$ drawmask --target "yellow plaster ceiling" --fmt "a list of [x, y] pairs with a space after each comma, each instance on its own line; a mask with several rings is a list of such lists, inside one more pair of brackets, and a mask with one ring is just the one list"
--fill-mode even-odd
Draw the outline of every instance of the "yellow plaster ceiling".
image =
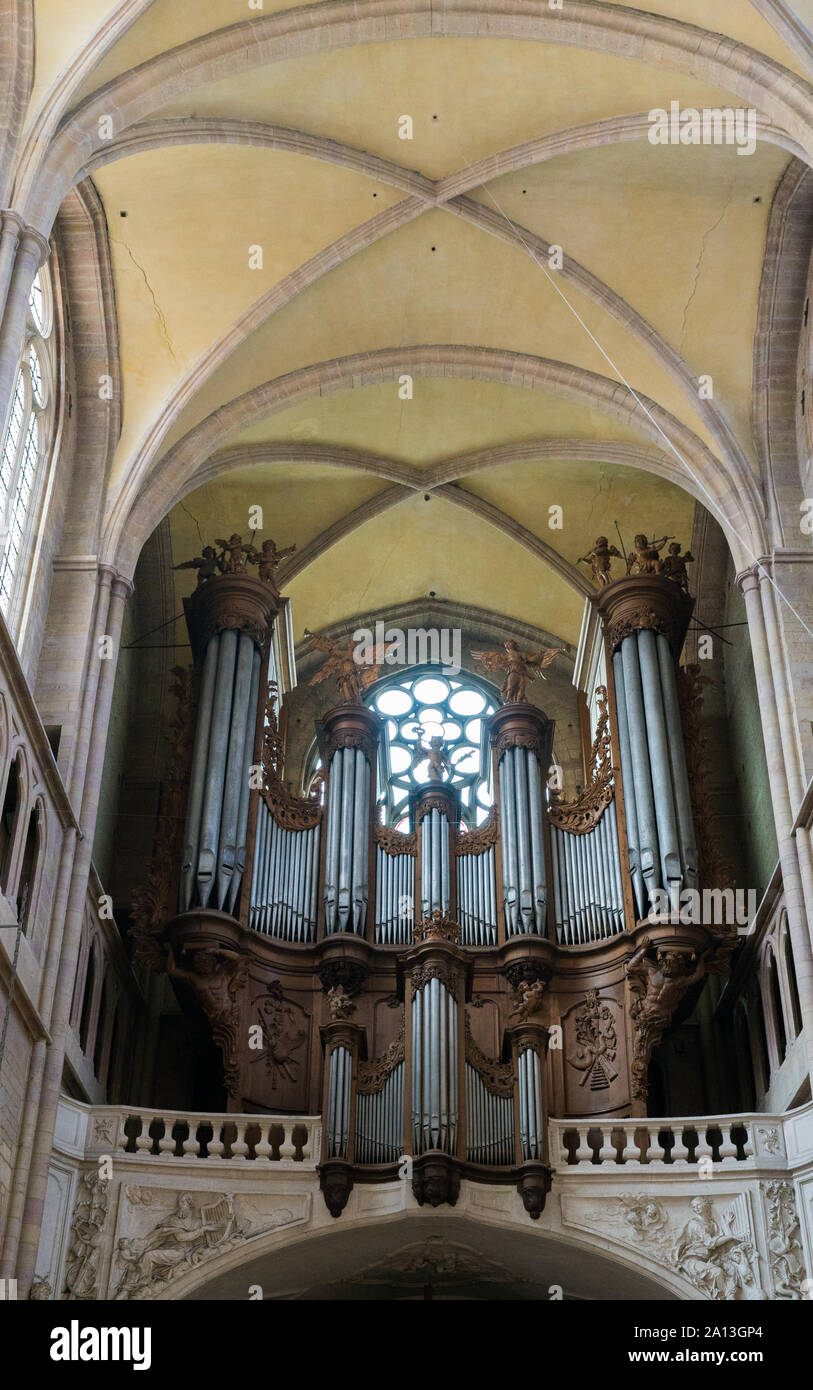
[[[455, 345], [542, 357], [631, 385], [674, 416], [719, 458], [721, 446], [692, 384], [681, 384], [623, 321], [627, 306], [640, 313], [684, 360], [686, 376], [713, 376], [713, 404], [755, 466], [750, 427], [753, 340], [770, 202], [790, 156], [767, 143], [746, 159], [729, 149], [656, 148], [641, 140], [578, 150], [494, 179], [481, 170], [467, 198], [510, 233], [508, 219], [564, 249], [616, 297], [616, 314], [564, 278], [552, 282], [525, 248], [403, 191], [367, 164], [369, 174], [294, 153], [217, 141], [216, 124], [206, 145], [186, 143], [128, 156], [94, 173], [110, 229], [123, 375], [123, 430], [110, 474], [107, 515], [137, 466], [160, 479], [166, 453], [189, 430], [262, 384], [352, 354], [408, 353], [418, 345]], [[314, 447], [353, 450], [424, 470], [451, 455], [535, 440], [594, 442], [594, 459], [511, 459], [459, 477], [458, 486], [505, 514], [508, 534], [440, 496], [418, 491], [338, 540], [290, 581], [297, 633], [428, 593], [502, 611], [577, 641], [583, 599], [548, 562], [520, 546], [510, 527], [515, 521], [571, 562], [618, 519], [628, 541], [639, 526], [690, 538], [693, 500], [665, 480], [619, 464], [612, 445], [653, 445], [643, 412], [628, 420], [544, 389], [477, 379], [471, 368], [444, 365], [434, 377], [415, 372], [413, 399], [400, 400], [396, 379], [372, 385], [363, 371], [336, 391], [327, 383], [251, 416], [235, 411], [231, 431], [193, 461], [207, 480], [170, 511], [174, 553], [183, 559], [226, 525], [237, 525], [253, 501], [265, 507], [265, 532], [303, 547], [393, 484], [363, 469], [331, 467]], [[740, 105], [730, 93], [657, 64], [621, 59], [604, 52], [514, 40], [444, 38], [370, 43], [245, 69], [238, 48], [219, 81], [184, 91], [181, 76], [172, 103], [144, 109], [144, 118], [261, 122], [337, 141], [435, 180], [527, 141], [667, 105]], [[130, 68], [207, 32], [297, 7], [291, 0], [266, 0], [260, 14], [233, 0], [154, 0], [85, 83], [83, 96]], [[720, 31], [800, 73], [799, 61], [747, 0], [653, 0], [645, 10]], [[38, 0], [38, 21], [54, 23], [38, 63], [40, 90], [111, 7], [87, 0], [72, 6], [73, 37], [56, 0]], [[333, 243], [389, 211], [387, 231], [310, 281], [302, 267]], [[218, 450], [252, 446], [255, 467], [218, 472]], [[548, 530], [549, 503], [565, 507], [565, 531]], [[413, 140], [398, 139], [398, 117], [413, 115]], [[258, 308], [287, 278], [296, 293]], [[249, 270], [249, 246], [263, 246], [263, 270]], [[194, 577], [180, 571], [177, 592], [188, 592]], [[417, 214], [390, 230], [407, 208]], [[190, 476], [169, 497], [184, 496]]]
[[430, 377], [414, 380], [412, 400], [399, 400], [397, 382], [365, 387], [363, 405], [352, 390], [307, 398], [294, 408], [281, 412], [232, 437], [228, 448], [273, 441], [315, 441], [343, 448], [354, 448], [418, 466], [433, 463], [440, 459], [509, 442], [545, 438], [569, 438], [637, 443], [640, 434], [599, 411], [574, 404], [550, 393], [534, 392], [496, 383]]

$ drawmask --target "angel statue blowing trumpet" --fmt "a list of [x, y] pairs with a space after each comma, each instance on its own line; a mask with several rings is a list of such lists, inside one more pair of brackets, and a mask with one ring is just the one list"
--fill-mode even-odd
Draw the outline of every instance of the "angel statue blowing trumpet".
[[311, 650], [318, 650], [326, 653], [328, 658], [311, 679], [310, 684], [314, 685], [331, 676], [335, 677], [343, 700], [348, 703], [361, 703], [361, 691], [366, 689], [377, 680], [385, 661], [387, 653], [393, 644], [380, 643], [368, 650], [371, 661], [366, 654], [363, 663], [357, 659], [358, 643], [342, 647], [328, 638], [316, 635], [306, 629], [304, 634], [309, 640]]
[[543, 648], [537, 651], [525, 652], [520, 651], [515, 640], [509, 639], [504, 642], [504, 651], [472, 651], [473, 657], [490, 673], [501, 671], [506, 672], [501, 688], [501, 697], [505, 703], [517, 703], [525, 701], [527, 681], [539, 678], [545, 679], [543, 671], [564, 648]]

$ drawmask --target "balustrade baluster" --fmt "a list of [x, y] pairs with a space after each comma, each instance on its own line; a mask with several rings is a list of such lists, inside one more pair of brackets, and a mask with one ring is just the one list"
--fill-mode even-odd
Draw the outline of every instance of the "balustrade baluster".
[[636, 1139], [636, 1132], [640, 1127], [636, 1124], [627, 1124], [622, 1127], [622, 1131], [624, 1136], [624, 1145], [621, 1156], [621, 1160], [625, 1165], [636, 1164], [640, 1164], [640, 1151], [638, 1143]]
[[261, 1125], [260, 1130], [260, 1137], [255, 1146], [256, 1159], [270, 1159], [272, 1152], [272, 1147], [269, 1137], [269, 1125], [266, 1123]]
[[140, 1154], [151, 1152], [153, 1145], [153, 1140], [150, 1131], [155, 1116], [148, 1114], [143, 1114], [139, 1117], [141, 1121], [141, 1130], [135, 1142], [136, 1151]]
[[601, 1128], [602, 1142], [598, 1155], [599, 1164], [611, 1163], [615, 1163], [617, 1158], [616, 1149], [613, 1143], [613, 1128]]
[[593, 1150], [588, 1141], [588, 1133], [591, 1126], [585, 1125], [583, 1129], [580, 1125], [577, 1132], [578, 1134], [578, 1146], [575, 1153], [576, 1164], [588, 1163], [592, 1163], [593, 1157]]
[[163, 1134], [158, 1143], [159, 1156], [163, 1157], [170, 1156], [174, 1156], [175, 1144], [175, 1140], [173, 1136], [173, 1123], [171, 1119], [164, 1118], [159, 1122], [163, 1124]]
[[673, 1131], [675, 1140], [672, 1152], [672, 1162], [676, 1165], [687, 1166], [689, 1150], [684, 1141], [684, 1131], [682, 1126]]
[[234, 1121], [236, 1132], [236, 1136], [231, 1145], [232, 1157], [245, 1159], [248, 1153], [248, 1144], [245, 1137], [247, 1126], [251, 1122], [243, 1118]]
[[188, 1133], [187, 1138], [183, 1141], [182, 1146], [183, 1153], [185, 1157], [198, 1157], [199, 1145], [197, 1137], [198, 1120], [192, 1115], [181, 1122], [188, 1124]]
[[294, 1161], [296, 1149], [293, 1140], [294, 1123], [286, 1121], [283, 1125], [284, 1137], [279, 1149], [280, 1157], [280, 1161]]
[[732, 1123], [721, 1126], [722, 1140], [719, 1147], [719, 1151], [720, 1161], [724, 1163], [727, 1160], [737, 1160], [737, 1148], [736, 1144], [731, 1137]]

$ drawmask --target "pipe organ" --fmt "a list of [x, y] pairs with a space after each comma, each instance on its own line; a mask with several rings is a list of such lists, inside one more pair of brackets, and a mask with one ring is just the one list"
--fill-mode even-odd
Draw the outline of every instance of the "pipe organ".
[[358, 698], [358, 678], [346, 651], [335, 656], [343, 698], [316, 725], [324, 771], [322, 797], [298, 798], [283, 780], [284, 756], [274, 700], [267, 697], [269, 640], [280, 601], [274, 585], [241, 572], [212, 577], [185, 603], [197, 671], [198, 700], [176, 874], [179, 911], [151, 929], [185, 1003], [206, 1015], [221, 1053], [228, 1106], [236, 1110], [323, 1113], [322, 1188], [330, 1211], [340, 1215], [356, 1180], [389, 1180], [407, 1163], [418, 1202], [454, 1203], [461, 1179], [514, 1184], [531, 1216], [541, 1212], [550, 1178], [545, 1147], [546, 1117], [646, 1115], [647, 1073], [654, 1050], [681, 1003], [707, 971], [724, 969], [732, 938], [707, 924], [682, 922], [679, 893], [701, 884], [678, 690], [677, 661], [693, 603], [678, 585], [658, 573], [629, 576], [599, 589], [590, 609], [603, 632], [605, 683], [585, 788], [568, 802], [549, 780], [554, 728], [543, 712], [513, 692], [489, 719], [493, 807], [482, 825], [467, 825], [448, 765], [408, 799], [409, 831], [399, 832], [380, 822], [375, 779], [383, 721]]

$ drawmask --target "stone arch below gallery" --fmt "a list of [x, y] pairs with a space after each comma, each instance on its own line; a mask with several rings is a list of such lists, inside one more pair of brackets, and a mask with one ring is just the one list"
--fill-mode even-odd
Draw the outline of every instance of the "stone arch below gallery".
[[428, 1301], [588, 1301], [610, 1298], [621, 1301], [689, 1299], [694, 1295], [681, 1280], [655, 1269], [641, 1256], [608, 1255], [607, 1244], [531, 1229], [508, 1216], [499, 1225], [454, 1210], [434, 1213], [416, 1207], [385, 1218], [380, 1215], [333, 1224], [321, 1231], [283, 1239], [278, 1234], [260, 1255], [234, 1264], [235, 1251], [223, 1258], [232, 1265], [204, 1280], [198, 1272], [195, 1286], [170, 1285], [163, 1298], [197, 1301], [260, 1299], [267, 1301], [327, 1300]]

